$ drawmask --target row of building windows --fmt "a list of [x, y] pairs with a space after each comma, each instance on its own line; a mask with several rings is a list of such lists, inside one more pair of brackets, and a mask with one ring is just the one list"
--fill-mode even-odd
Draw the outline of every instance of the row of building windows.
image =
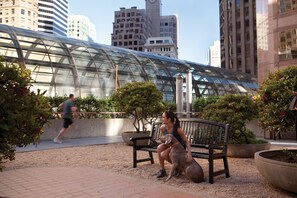
[[284, 13], [293, 11], [297, 10], [297, 0], [280, 0], [278, 1], [279, 5], [278, 3], [279, 9], [279, 13]]
[[168, 47], [159, 47], [155, 48], [148, 48], [147, 51], [150, 52], [169, 52], [173, 51], [172, 48]]

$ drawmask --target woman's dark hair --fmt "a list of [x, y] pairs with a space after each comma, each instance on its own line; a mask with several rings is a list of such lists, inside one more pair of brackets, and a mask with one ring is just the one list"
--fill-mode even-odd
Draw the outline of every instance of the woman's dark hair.
[[176, 115], [171, 111], [169, 110], [164, 112], [167, 119], [168, 119], [170, 118], [173, 123], [173, 132], [176, 133], [178, 128], [180, 128], [180, 122]]

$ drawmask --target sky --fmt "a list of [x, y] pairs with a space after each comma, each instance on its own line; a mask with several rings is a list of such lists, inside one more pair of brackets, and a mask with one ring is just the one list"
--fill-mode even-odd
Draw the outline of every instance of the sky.
[[[212, 45], [215, 40], [219, 40], [219, 0], [162, 0], [162, 4], [161, 11], [162, 15], [170, 15], [177, 14], [179, 19], [179, 59], [190, 61], [198, 63], [207, 64], [207, 54], [208, 48]], [[73, 0], [69, 0], [69, 15], [83, 15], [89, 18], [96, 28], [96, 43], [111, 45], [111, 35], [113, 27], [112, 27], [114, 20], [114, 12], [119, 11], [121, 7], [130, 8], [135, 6], [139, 9], [145, 9], [145, 0]]]

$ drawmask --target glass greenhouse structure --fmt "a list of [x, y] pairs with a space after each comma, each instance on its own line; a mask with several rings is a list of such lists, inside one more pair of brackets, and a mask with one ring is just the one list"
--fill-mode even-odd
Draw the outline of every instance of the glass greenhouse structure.
[[257, 82], [255, 77], [245, 74], [183, 60], [174, 59], [149, 53], [134, 51], [116, 47], [64, 37], [27, 30], [4, 25], [0, 25], [0, 54], [10, 61], [14, 60], [23, 64], [31, 70], [31, 75], [34, 81], [34, 89], [46, 90], [47, 96], [64, 96], [70, 93], [74, 93], [76, 97], [84, 97], [88, 95], [93, 95], [98, 98], [103, 98], [109, 96], [119, 87], [128, 82], [138, 81], [150, 81], [156, 84], [157, 88], [162, 91], [165, 101], [174, 101], [176, 93], [176, 79], [179, 74], [184, 78], [184, 84], [188, 72], [192, 71], [192, 78], [193, 98], [211, 95], [223, 95], [229, 93], [248, 94], [246, 93], [255, 94], [257, 91]]

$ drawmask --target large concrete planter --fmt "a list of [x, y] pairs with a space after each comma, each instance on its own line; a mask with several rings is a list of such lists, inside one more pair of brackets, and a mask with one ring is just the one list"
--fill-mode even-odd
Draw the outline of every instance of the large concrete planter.
[[[276, 160], [282, 157], [286, 156], [286, 154], [282, 151], [284, 150], [270, 150], [268, 151], [260, 151], [256, 153], [255, 154], [255, 160], [256, 166], [258, 170], [268, 182], [275, 186], [287, 191], [295, 193], [297, 193], [297, 163], [290, 163], [282, 161]], [[297, 149], [292, 149], [294, 150], [288, 150], [290, 151], [296, 154], [297, 154]]]
[[263, 144], [228, 144], [227, 156], [229, 157], [242, 158], [253, 158], [255, 153], [259, 151], [265, 150], [269, 150], [271, 145], [269, 144], [271, 143], [265, 143]]
[[[145, 137], [149, 136], [150, 132], [149, 131], [143, 132], [127, 131], [129, 132], [124, 132], [121, 134], [122, 136], [123, 141], [128, 145], [131, 146], [133, 145], [133, 142], [131, 141], [130, 140], [131, 137]], [[138, 142], [137, 140], [137, 145], [146, 145], [148, 144], [148, 140], [139, 140]]]

